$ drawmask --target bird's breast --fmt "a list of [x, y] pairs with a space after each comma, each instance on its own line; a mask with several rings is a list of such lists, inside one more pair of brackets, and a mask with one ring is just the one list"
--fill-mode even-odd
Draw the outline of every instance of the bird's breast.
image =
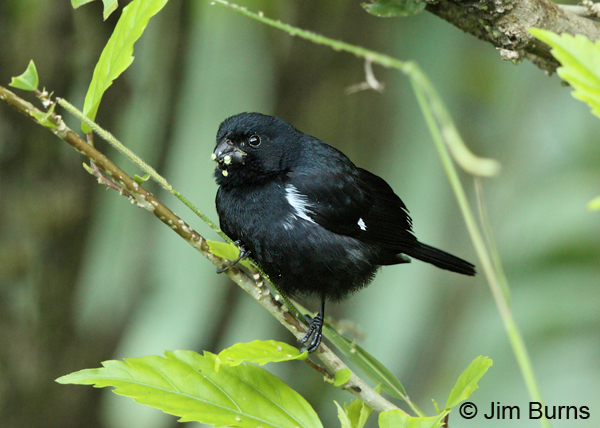
[[282, 239], [278, 235], [288, 229], [291, 225], [295, 225], [294, 219], [298, 214], [289, 204], [284, 186], [273, 183], [265, 186], [236, 189], [226, 189], [220, 188], [217, 197], [217, 208], [221, 223], [226, 224], [226, 228], [239, 239], [251, 241], [258, 241], [268, 236]]

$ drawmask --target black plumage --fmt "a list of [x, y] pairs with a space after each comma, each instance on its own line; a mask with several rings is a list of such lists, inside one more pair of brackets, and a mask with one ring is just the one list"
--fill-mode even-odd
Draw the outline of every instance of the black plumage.
[[325, 300], [339, 300], [368, 284], [373, 278], [379, 266], [410, 262], [411, 257], [445, 269], [467, 275], [475, 275], [475, 269], [472, 264], [445, 252], [419, 242], [412, 232], [412, 223], [405, 205], [383, 179], [355, 165], [340, 151], [320, 140], [299, 131], [279, 118], [255, 113], [242, 113], [226, 119], [219, 127], [213, 158], [218, 164], [215, 174], [218, 188], [216, 204], [222, 230], [248, 252], [281, 290], [288, 295], [317, 295], [322, 301], [321, 309], [303, 342], [310, 340], [308, 349], [313, 352], [320, 343]]

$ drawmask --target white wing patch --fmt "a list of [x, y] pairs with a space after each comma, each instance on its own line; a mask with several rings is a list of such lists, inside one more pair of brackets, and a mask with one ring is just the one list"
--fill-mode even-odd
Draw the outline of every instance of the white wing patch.
[[295, 216], [301, 218], [310, 222], [315, 223], [309, 215], [310, 211], [310, 204], [307, 197], [299, 192], [296, 187], [288, 183], [285, 187], [286, 194], [286, 198], [291, 207], [293, 208]]
[[361, 230], [366, 231], [367, 229], [367, 227], [363, 219], [361, 218], [360, 217], [357, 223]]

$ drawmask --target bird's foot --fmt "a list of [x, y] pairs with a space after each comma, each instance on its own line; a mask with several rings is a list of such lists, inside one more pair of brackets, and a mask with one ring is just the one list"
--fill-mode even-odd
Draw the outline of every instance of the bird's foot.
[[239, 263], [250, 256], [250, 251], [245, 248], [241, 241], [235, 241], [234, 244], [238, 247], [239, 251], [239, 255], [236, 260], [230, 261], [231, 263], [229, 265], [222, 268], [217, 268], [216, 273], [219, 274], [224, 272], [230, 268], [235, 266]]
[[298, 339], [300, 343], [304, 344], [309, 343], [307, 345], [302, 347], [300, 351], [302, 352], [307, 351], [310, 353], [314, 352], [318, 348], [321, 343], [322, 339], [322, 332], [324, 321], [324, 317], [323, 310], [321, 310], [314, 319], [307, 315], [304, 315], [305, 319], [310, 323], [307, 331], [305, 335], [302, 339]]

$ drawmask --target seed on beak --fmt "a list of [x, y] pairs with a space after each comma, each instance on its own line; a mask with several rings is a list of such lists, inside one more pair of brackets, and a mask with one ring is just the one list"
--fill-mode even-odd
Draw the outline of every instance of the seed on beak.
[[217, 157], [213, 152], [211, 155], [211, 159], [212, 161], [216, 161]]
[[228, 176], [228, 171], [226, 170], [222, 170], [222, 175], [226, 177]]
[[229, 165], [230, 164], [232, 159], [230, 155], [226, 155], [223, 159], [225, 165]]

